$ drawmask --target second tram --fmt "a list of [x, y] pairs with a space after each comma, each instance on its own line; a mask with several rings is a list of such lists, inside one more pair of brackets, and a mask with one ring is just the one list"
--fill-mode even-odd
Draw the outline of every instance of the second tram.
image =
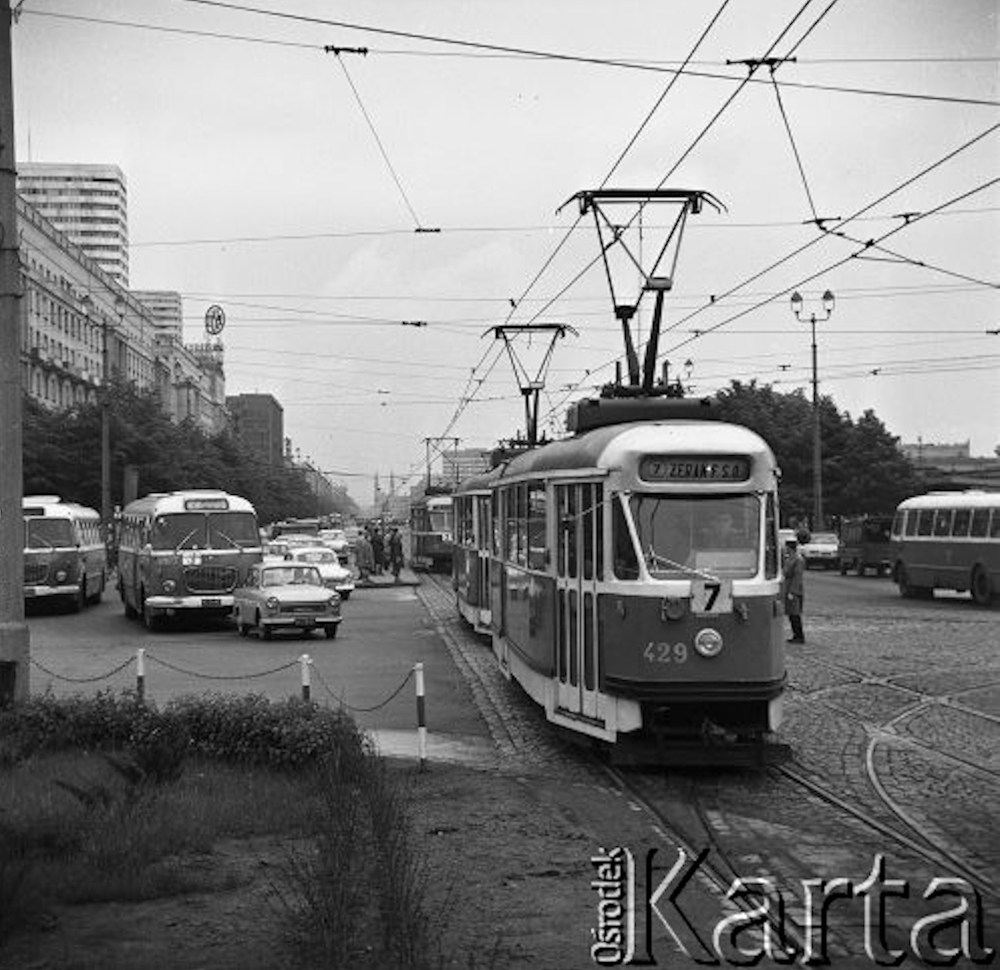
[[423, 497], [413, 502], [410, 511], [410, 559], [413, 566], [437, 572], [449, 572], [452, 565], [453, 529], [453, 498], [450, 492], [428, 491]]
[[164, 618], [185, 615], [225, 616], [233, 612], [233, 590], [244, 582], [250, 566], [263, 558], [261, 540], [254, 508], [247, 499], [218, 490], [191, 490], [147, 495], [127, 505], [121, 513], [118, 564], [118, 587], [127, 617], [141, 617], [148, 628], [155, 629]]
[[782, 584], [778, 538], [778, 468], [767, 442], [746, 428], [711, 419], [707, 401], [583, 401], [571, 423], [575, 436], [521, 453], [487, 474], [463, 483], [456, 493], [455, 580], [459, 611], [478, 629], [489, 633], [499, 665], [543, 708], [548, 720], [576, 734], [612, 745], [618, 759], [681, 763], [760, 763], [783, 750], [770, 742], [781, 721], [785, 681]]

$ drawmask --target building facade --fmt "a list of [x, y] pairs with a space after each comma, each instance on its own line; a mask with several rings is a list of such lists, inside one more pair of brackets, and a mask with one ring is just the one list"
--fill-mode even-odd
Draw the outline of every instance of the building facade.
[[18, 192], [38, 212], [77, 246], [120, 286], [127, 289], [129, 284], [129, 261], [126, 181], [121, 169], [113, 165], [30, 163], [20, 162], [18, 166], [17, 180]]
[[235, 435], [260, 462], [275, 468], [283, 467], [285, 460], [283, 425], [283, 408], [272, 395], [252, 393], [228, 396], [225, 400], [230, 419], [230, 425]]
[[175, 291], [163, 290], [131, 290], [132, 294], [145, 308], [152, 320], [157, 334], [166, 334], [174, 338], [179, 342], [183, 342], [183, 305], [181, 294]]

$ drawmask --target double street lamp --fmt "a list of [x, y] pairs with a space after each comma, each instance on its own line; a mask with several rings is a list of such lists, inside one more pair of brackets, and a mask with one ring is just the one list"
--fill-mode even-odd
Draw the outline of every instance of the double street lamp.
[[[828, 289], [822, 294], [822, 304], [825, 315], [818, 317], [814, 311], [808, 318], [811, 328], [813, 435], [813, 514], [812, 529], [816, 531], [824, 528], [822, 489], [822, 462], [820, 416], [818, 387], [816, 328], [817, 319], [821, 322], [829, 319], [832, 315], [835, 304], [834, 294]], [[797, 291], [792, 294], [790, 301], [792, 311], [798, 321], [803, 319], [802, 313], [804, 301], [802, 295]]]

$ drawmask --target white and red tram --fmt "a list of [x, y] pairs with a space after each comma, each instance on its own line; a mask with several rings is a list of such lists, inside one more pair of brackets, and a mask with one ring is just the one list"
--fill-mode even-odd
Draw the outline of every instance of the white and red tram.
[[706, 401], [662, 399], [583, 401], [571, 422], [574, 436], [534, 448], [463, 484], [455, 493], [457, 534], [454, 571], [459, 611], [476, 629], [489, 633], [499, 665], [543, 708], [548, 720], [574, 733], [614, 745], [623, 760], [754, 763], [782, 747], [770, 743], [779, 724], [785, 680], [782, 589], [778, 535], [778, 469], [768, 444], [748, 428], [713, 420]]

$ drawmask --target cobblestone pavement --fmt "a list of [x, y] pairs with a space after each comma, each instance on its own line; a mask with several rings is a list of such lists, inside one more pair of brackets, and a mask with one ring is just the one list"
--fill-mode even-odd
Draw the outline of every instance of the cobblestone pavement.
[[[878, 858], [884, 859], [884, 878], [904, 880], [910, 897], [888, 901], [884, 943], [912, 957], [930, 952], [926, 938], [911, 935], [922, 919], [956, 902], [954, 895], [936, 903], [923, 897], [936, 878], [957, 877], [968, 891], [972, 953], [982, 941], [997, 947], [1000, 906], [996, 875], [1000, 870], [1000, 613], [960, 605], [944, 611], [908, 600], [845, 611], [815, 609], [808, 619], [808, 644], [789, 648], [785, 722], [780, 736], [795, 752], [789, 772], [631, 772], [626, 777], [693, 845], [706, 845], [733, 875], [767, 879], [790, 904], [790, 921], [805, 924], [806, 880], [851, 880], [856, 887], [870, 876]], [[420, 591], [491, 728], [498, 767], [516, 771], [561, 771], [577, 779], [594, 776], [594, 763], [561, 743], [535, 709], [499, 673], [490, 650], [455, 616], [451, 589], [425, 585]], [[880, 942], [858, 898], [831, 907], [830, 952], [840, 966], [872, 966], [864, 940], [877, 952]], [[943, 933], [934, 946], [952, 945], [958, 937]], [[983, 941], [977, 939], [976, 917], [982, 917]]]

